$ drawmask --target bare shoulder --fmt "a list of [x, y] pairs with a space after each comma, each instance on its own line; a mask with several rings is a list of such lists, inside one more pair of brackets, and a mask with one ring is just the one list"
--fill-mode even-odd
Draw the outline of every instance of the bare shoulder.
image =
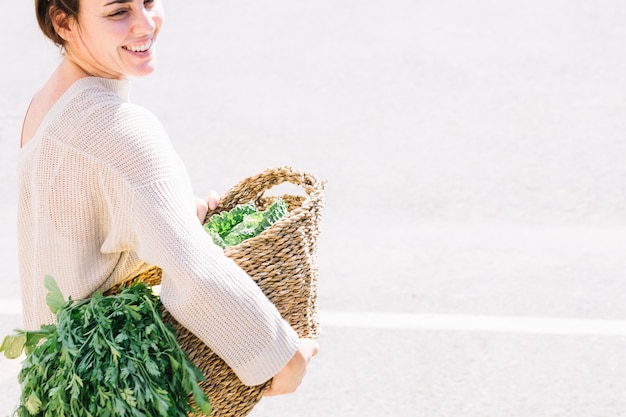
[[23, 146], [33, 138], [49, 111], [59, 99], [69, 88], [73, 83], [84, 76], [83, 74], [67, 71], [62, 63], [46, 82], [34, 95], [24, 118], [22, 131], [21, 146]]
[[54, 103], [54, 99], [42, 89], [37, 92], [32, 99], [24, 119], [23, 125], [21, 143], [23, 147], [28, 142], [33, 138], [46, 115]]

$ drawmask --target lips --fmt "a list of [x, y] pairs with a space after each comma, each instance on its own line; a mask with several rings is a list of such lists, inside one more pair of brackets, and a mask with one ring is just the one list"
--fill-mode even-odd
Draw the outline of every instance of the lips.
[[133, 52], [139, 53], [148, 51], [152, 46], [153, 45], [153, 41], [151, 38], [149, 41], [143, 44], [139, 45], [128, 45], [122, 46], [122, 48], [127, 50]]

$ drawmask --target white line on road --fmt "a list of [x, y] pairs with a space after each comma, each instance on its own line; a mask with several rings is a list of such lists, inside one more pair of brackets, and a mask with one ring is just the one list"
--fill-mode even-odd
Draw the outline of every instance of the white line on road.
[[[593, 335], [626, 336], [626, 320], [577, 319], [537, 317], [444, 314], [423, 314], [323, 311], [319, 311], [319, 319], [322, 326], [352, 328], [418, 330], [474, 331], [510, 333], [560, 334], [579, 335]], [[21, 303], [17, 300], [9, 300], [5, 299], [0, 301], [0, 315], [21, 315]]]
[[335, 327], [393, 329], [476, 331], [514, 333], [564, 334], [573, 335], [626, 335], [626, 320], [568, 319], [536, 317], [469, 315], [375, 313], [369, 312], [350, 312], [324, 311], [319, 313], [319, 318], [322, 326]]

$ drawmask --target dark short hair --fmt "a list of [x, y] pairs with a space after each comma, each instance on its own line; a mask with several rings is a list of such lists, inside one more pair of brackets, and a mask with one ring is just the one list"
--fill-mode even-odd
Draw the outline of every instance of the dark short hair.
[[65, 41], [57, 32], [53, 24], [52, 15], [55, 13], [63, 13], [67, 18], [78, 19], [80, 0], [35, 0], [36, 15], [38, 23], [44, 35], [53, 41], [57, 45], [61, 47], [65, 46]]

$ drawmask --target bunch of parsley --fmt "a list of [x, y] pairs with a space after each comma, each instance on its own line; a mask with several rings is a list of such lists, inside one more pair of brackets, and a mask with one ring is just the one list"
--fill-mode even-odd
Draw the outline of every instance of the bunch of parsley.
[[0, 349], [9, 358], [18, 358], [23, 352], [27, 353], [18, 378], [22, 388], [20, 400], [16, 412], [18, 417], [44, 416], [49, 417], [121, 417], [180, 416], [210, 414], [211, 406], [205, 394], [197, 384], [204, 377], [178, 345], [173, 329], [161, 319], [160, 301], [145, 284], [134, 284], [115, 295], [107, 296], [97, 293], [90, 298], [76, 302], [65, 301], [57, 284], [51, 277], [46, 277], [45, 285], [49, 292], [46, 302], [57, 317], [57, 324], [42, 326], [39, 331], [20, 331], [5, 338]]

